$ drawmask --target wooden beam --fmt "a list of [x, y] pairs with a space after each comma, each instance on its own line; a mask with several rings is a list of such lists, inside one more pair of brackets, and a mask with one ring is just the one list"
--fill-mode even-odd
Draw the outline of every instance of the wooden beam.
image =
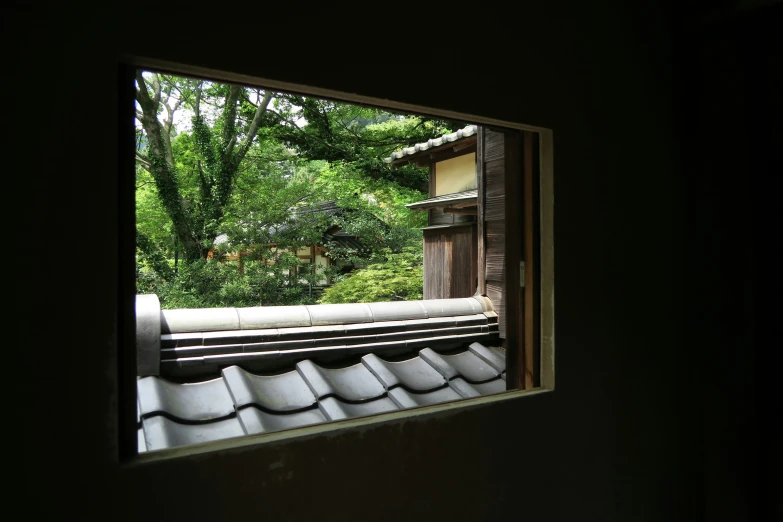
[[474, 141], [470, 142], [466, 140], [464, 141], [459, 143], [452, 148], [453, 152], [458, 152], [467, 148], [469, 148], [474, 147], [476, 142]]
[[477, 208], [457, 208], [449, 209], [451, 208], [446, 208], [442, 211], [447, 214], [470, 215], [477, 215]]
[[525, 389], [527, 372], [524, 345], [525, 334], [523, 289], [521, 285], [524, 281], [520, 279], [520, 263], [523, 259], [524, 223], [523, 201], [521, 166], [521, 132], [508, 130], [503, 134], [505, 198], [505, 269], [504, 294], [506, 309], [507, 389]]
[[483, 151], [484, 131], [482, 126], [479, 126], [477, 133], [477, 194], [477, 294], [482, 295], [486, 295], [486, 290], [485, 231], [484, 214], [485, 180], [485, 169]]
[[[429, 173], [429, 197], [434, 197], [436, 189], [436, 169], [434, 164], [431, 163]], [[427, 209], [428, 217], [428, 226], [433, 224], [433, 213], [431, 209]]]
[[535, 214], [536, 206], [534, 197], [535, 193], [534, 188], [533, 133], [529, 131], [523, 131], [523, 169], [524, 249], [525, 271], [523, 306], [524, 310], [524, 348], [525, 368], [524, 383], [526, 390], [535, 386], [535, 375], [534, 356], [536, 348], [535, 343], [535, 327], [536, 309], [534, 301], [537, 288], [534, 276], [537, 269], [535, 256], [534, 241], [536, 237], [535, 222]]
[[445, 151], [431, 152], [429, 155], [429, 162], [437, 162], [444, 161], [450, 159], [468, 154], [474, 152], [472, 144], [469, 148], [463, 149], [456, 153], [453, 149], [443, 150]]
[[436, 193], [436, 174], [437, 176], [436, 167], [434, 164], [429, 164], [429, 198], [435, 197]]

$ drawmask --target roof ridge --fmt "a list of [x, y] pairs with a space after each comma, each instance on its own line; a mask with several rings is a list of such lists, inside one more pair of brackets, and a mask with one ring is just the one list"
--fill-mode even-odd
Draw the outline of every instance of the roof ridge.
[[436, 147], [449, 143], [452, 143], [468, 137], [473, 136], [478, 131], [478, 124], [470, 124], [465, 127], [454, 132], [445, 134], [435, 138], [430, 139], [425, 142], [418, 143], [411, 147], [406, 147], [399, 151], [392, 152], [390, 157], [384, 158], [384, 162], [389, 163], [397, 159]]

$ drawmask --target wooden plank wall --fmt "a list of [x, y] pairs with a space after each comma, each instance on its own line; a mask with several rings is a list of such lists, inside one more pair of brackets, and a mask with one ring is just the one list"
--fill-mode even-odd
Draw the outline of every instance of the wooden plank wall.
[[499, 330], [501, 339], [506, 339], [506, 300], [504, 294], [506, 263], [505, 212], [505, 134], [485, 128], [480, 131], [481, 149], [479, 172], [484, 193], [479, 219], [483, 216], [484, 237], [479, 239], [479, 248], [484, 247], [486, 293], [499, 317]]
[[423, 299], [434, 299], [443, 298], [447, 288], [449, 287], [451, 278], [450, 265], [446, 260], [451, 257], [451, 242], [447, 240], [446, 235], [437, 230], [428, 230], [424, 232], [424, 286]]
[[451, 267], [452, 279], [448, 298], [470, 297], [475, 293], [477, 277], [476, 262], [477, 251], [476, 242], [476, 229], [475, 225], [451, 229], [452, 252]]
[[477, 263], [476, 230], [475, 224], [444, 229], [428, 230], [424, 231], [424, 299], [471, 297], [475, 292], [477, 277]]
[[469, 223], [474, 222], [474, 215], [444, 213], [443, 209], [431, 209], [429, 212], [429, 225], [445, 225], [465, 223]]

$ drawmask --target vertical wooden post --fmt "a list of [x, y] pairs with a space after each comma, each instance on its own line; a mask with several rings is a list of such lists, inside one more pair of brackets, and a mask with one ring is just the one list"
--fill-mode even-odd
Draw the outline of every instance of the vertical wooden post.
[[504, 293], [506, 309], [507, 389], [526, 389], [526, 384], [525, 327], [524, 323], [525, 303], [523, 295], [522, 281], [520, 277], [520, 262], [524, 260], [523, 255], [524, 229], [524, 210], [520, 207], [523, 203], [523, 181], [521, 156], [522, 138], [520, 131], [506, 131], [504, 135], [505, 181], [505, 277]]
[[476, 157], [477, 179], [477, 214], [476, 218], [477, 222], [477, 280], [478, 282], [476, 294], [480, 295], [486, 295], [485, 226], [485, 177], [484, 154], [484, 129], [480, 125], [477, 130], [477, 148]]
[[534, 356], [536, 348], [535, 326], [536, 306], [535, 308], [536, 281], [535, 274], [537, 270], [537, 263], [534, 246], [536, 237], [535, 222], [535, 215], [536, 209], [534, 183], [534, 149], [533, 145], [534, 137], [532, 132], [526, 131], [523, 134], [523, 205], [524, 213], [523, 224], [525, 272], [524, 289], [524, 345], [525, 371], [524, 378], [525, 388], [532, 388], [534, 384]]

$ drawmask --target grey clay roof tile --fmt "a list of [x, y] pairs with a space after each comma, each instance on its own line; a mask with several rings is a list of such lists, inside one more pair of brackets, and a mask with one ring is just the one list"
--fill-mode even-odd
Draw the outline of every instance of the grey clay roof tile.
[[311, 407], [315, 404], [316, 399], [307, 384], [298, 372], [294, 371], [272, 376], [260, 376], [252, 374], [236, 366], [223, 369], [222, 373], [237, 409], [250, 404], [255, 404], [272, 411], [282, 412], [300, 410]]
[[436, 299], [421, 301], [427, 312], [429, 318], [438, 317], [449, 317], [476, 314], [483, 314], [484, 310], [479, 302], [472, 298], [461, 298], [457, 299]]
[[143, 429], [140, 426], [137, 430], [137, 449], [138, 453], [142, 453], [147, 451], [147, 447]]
[[205, 308], [201, 309], [174, 309], [161, 311], [161, 333], [178, 333], [203, 332], [240, 329], [239, 317], [236, 308]]
[[410, 390], [423, 392], [441, 387], [446, 383], [445, 379], [430, 365], [420, 357], [415, 357], [401, 362], [391, 362], [381, 359], [373, 354], [369, 354], [362, 358], [363, 362], [384, 385], [388, 389], [398, 383]]
[[291, 413], [281, 414], [271, 414], [261, 410], [254, 406], [250, 406], [239, 410], [238, 415], [241, 424], [248, 434], [253, 434], [271, 432], [294, 428], [324, 422], [328, 420], [318, 408], [313, 408], [308, 410]]
[[241, 344], [247, 344], [273, 341], [279, 339], [280, 333], [277, 328], [270, 328], [266, 329], [240, 330], [229, 331], [209, 332], [204, 332], [202, 341], [204, 345]]
[[331, 395], [335, 395], [347, 401], [364, 401], [380, 397], [386, 392], [383, 386], [362, 363], [342, 368], [335, 369], [323, 368], [308, 360], [297, 363], [297, 369], [318, 399]]
[[311, 326], [310, 316], [305, 306], [269, 306], [265, 307], [256, 307], [238, 308], [237, 311], [241, 329], [243, 330], [296, 327]]
[[499, 372], [505, 371], [505, 359], [501, 357], [495, 352], [492, 351], [485, 346], [477, 342], [475, 342], [469, 345], [469, 350], [487, 363]]
[[370, 309], [375, 322], [392, 321], [423, 319], [427, 319], [428, 315], [421, 301], [401, 301], [397, 302], [379, 302], [367, 304]]
[[449, 366], [453, 367], [457, 374], [459, 374], [468, 381], [472, 383], [484, 382], [495, 379], [499, 376], [500, 372], [491, 366], [485, 361], [469, 351], [465, 351], [458, 354], [441, 356]]
[[355, 323], [366, 323], [373, 322], [373, 318], [372, 313], [368, 305], [364, 303], [353, 303], [349, 304], [306, 305], [311, 318], [311, 326], [341, 325]]
[[326, 414], [330, 420], [341, 420], [351, 418], [355, 418], [398, 410], [399, 409], [393, 401], [387, 397], [383, 397], [362, 403], [348, 403], [333, 397], [329, 397], [318, 402], [319, 406]]
[[[253, 357], [290, 357], [292, 364], [297, 361], [296, 370], [276, 375], [255, 375], [235, 366], [222, 369], [222, 378], [196, 384], [178, 384], [156, 377], [138, 378], [139, 410], [144, 437], [139, 439], [139, 451], [160, 449], [248, 434], [270, 432], [334, 420], [346, 419], [474, 397], [505, 391], [505, 353], [474, 342], [469, 349], [455, 355], [443, 355], [426, 346], [417, 356], [400, 362], [390, 362], [366, 351], [379, 345], [369, 344], [329, 347], [337, 353], [348, 353], [352, 350], [365, 350], [360, 363], [339, 368], [325, 368], [306, 358], [325, 353], [314, 348], [254, 353], [226, 354], [164, 361], [165, 364], [187, 364], [190, 359], [218, 361], [223, 365], [242, 362], [242, 356], [256, 362]], [[405, 340], [387, 343], [390, 347], [409, 346], [415, 343]]]
[[137, 381], [137, 393], [141, 416], [145, 417], [157, 413], [163, 413], [182, 420], [196, 422], [216, 419], [228, 416], [234, 412], [234, 405], [222, 378], [204, 382], [191, 384], [177, 384], [155, 377], [145, 377]]
[[389, 396], [400, 409], [404, 409], [436, 404], [458, 400], [462, 398], [459, 394], [450, 387], [446, 387], [426, 393], [411, 393], [400, 386], [389, 391]]
[[203, 345], [203, 332], [193, 332], [191, 333], [163, 334], [161, 336], [161, 347], [164, 348], [199, 346]]
[[178, 446], [194, 444], [241, 436], [245, 434], [237, 418], [231, 418], [204, 424], [184, 424], [173, 421], [162, 416], [154, 416], [143, 420], [144, 433], [147, 449], [152, 450], [165, 449]]
[[411, 147], [403, 148], [401, 151], [393, 152], [390, 157], [384, 158], [385, 162], [389, 163], [402, 158], [426, 151], [432, 148], [442, 146], [449, 143], [453, 143], [471, 136], [475, 135], [478, 130], [478, 126], [474, 123], [452, 133], [445, 134], [435, 138], [430, 139], [425, 142], [418, 143]]
[[496, 379], [485, 383], [475, 384], [470, 385], [482, 395], [489, 395], [499, 393], [506, 391], [506, 383], [505, 379]]
[[424, 348], [419, 352], [419, 356], [429, 364], [446, 379], [449, 380], [459, 375], [459, 372], [446, 361], [440, 354], [429, 348]]
[[470, 384], [463, 379], [459, 377], [449, 381], [449, 387], [458, 393], [461, 397], [466, 398], [472, 398], [477, 397], [483, 395]]

